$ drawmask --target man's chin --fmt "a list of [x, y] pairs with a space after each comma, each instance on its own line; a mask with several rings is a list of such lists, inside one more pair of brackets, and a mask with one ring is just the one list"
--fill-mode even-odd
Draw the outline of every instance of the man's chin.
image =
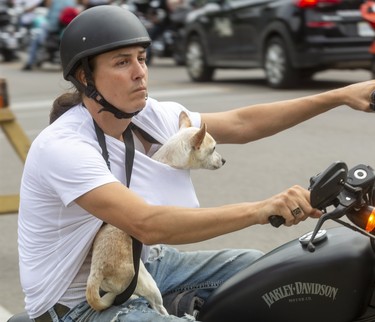
[[138, 103], [140, 104], [137, 104], [137, 108], [136, 106], [135, 111], [139, 111], [145, 108], [146, 104], [146, 99], [143, 100]]

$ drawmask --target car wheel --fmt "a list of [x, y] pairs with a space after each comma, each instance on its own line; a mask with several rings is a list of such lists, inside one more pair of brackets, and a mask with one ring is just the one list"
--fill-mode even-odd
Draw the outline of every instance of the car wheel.
[[268, 84], [273, 88], [287, 88], [296, 85], [298, 78], [298, 70], [292, 67], [290, 60], [287, 53], [285, 44], [281, 38], [277, 37], [278, 38], [273, 38], [268, 42], [264, 52], [263, 63], [264, 61], [264, 68]]
[[190, 77], [193, 81], [202, 82], [207, 82], [212, 80], [214, 72], [214, 68], [207, 65], [207, 64], [203, 47], [198, 37], [192, 37], [188, 42], [187, 46], [186, 55], [186, 66], [188, 73]]

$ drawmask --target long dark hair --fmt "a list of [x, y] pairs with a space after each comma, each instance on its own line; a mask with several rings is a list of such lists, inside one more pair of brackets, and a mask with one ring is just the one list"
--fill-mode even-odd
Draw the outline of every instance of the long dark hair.
[[78, 91], [74, 92], [70, 92], [62, 94], [62, 95], [55, 99], [49, 116], [49, 121], [50, 125], [52, 123], [67, 111], [76, 105], [81, 103], [82, 101], [82, 94]]
[[[49, 117], [49, 123], [52, 123], [58, 118], [74, 106], [79, 104], [83, 102], [84, 89], [80, 89], [72, 84], [73, 88], [71, 92], [67, 92], [56, 98], [51, 109]], [[95, 56], [91, 56], [88, 60], [90, 70], [93, 71], [95, 67]], [[80, 64], [76, 69], [75, 73], [77, 78], [77, 74], [82, 67]]]

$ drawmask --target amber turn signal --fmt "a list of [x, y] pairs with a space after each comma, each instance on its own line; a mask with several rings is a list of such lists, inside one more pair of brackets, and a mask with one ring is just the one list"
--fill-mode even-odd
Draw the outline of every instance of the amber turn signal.
[[366, 226], [365, 230], [368, 232], [372, 232], [375, 228], [375, 208], [372, 208], [370, 215], [368, 217]]

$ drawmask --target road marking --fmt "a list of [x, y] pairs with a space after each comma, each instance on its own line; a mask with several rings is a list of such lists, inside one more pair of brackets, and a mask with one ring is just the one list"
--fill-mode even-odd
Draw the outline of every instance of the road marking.
[[53, 101], [54, 100], [36, 100], [38, 101], [17, 102], [13, 103], [12, 102], [10, 106], [12, 110], [25, 110], [39, 109], [43, 109], [46, 107], [52, 107]]
[[[194, 95], [194, 96], [211, 94], [225, 91], [227, 90], [222, 88], [216, 87], [203, 87], [199, 88], [182, 89], [172, 90], [159, 90], [150, 92], [150, 97], [157, 99], [172, 97], [184, 97]], [[24, 111], [36, 109], [43, 109], [52, 107], [54, 99], [47, 99], [49, 100], [21, 101], [11, 103], [12, 110]]]
[[0, 307], [0, 321], [3, 321], [4, 322], [8, 320], [12, 315], [11, 313], [1, 306]]

